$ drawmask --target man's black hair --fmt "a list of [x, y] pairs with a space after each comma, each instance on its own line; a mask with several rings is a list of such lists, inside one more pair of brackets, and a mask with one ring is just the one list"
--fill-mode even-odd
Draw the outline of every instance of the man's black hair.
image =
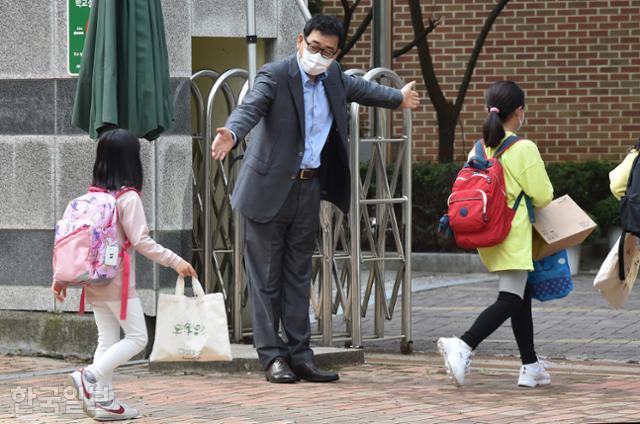
[[345, 36], [343, 26], [341, 22], [336, 17], [327, 15], [314, 15], [305, 25], [303, 33], [306, 38], [315, 30], [318, 31], [324, 35], [333, 36], [337, 36], [339, 40], [338, 48], [339, 46], [340, 50], [343, 46]]

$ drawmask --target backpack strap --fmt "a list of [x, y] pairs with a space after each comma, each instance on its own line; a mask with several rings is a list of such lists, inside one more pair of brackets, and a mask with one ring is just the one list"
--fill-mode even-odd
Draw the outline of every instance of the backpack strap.
[[516, 200], [512, 209], [516, 212], [519, 206], [519, 205], [523, 198], [524, 198], [530, 223], [533, 224], [535, 223], [535, 217], [534, 210], [531, 198], [523, 192], [522, 190], [516, 199]]
[[80, 300], [79, 307], [79, 315], [81, 315], [81, 316], [85, 314], [85, 286], [83, 285], [82, 287]]
[[130, 278], [130, 257], [128, 251], [131, 245], [127, 239], [123, 246], [121, 254], [123, 267], [122, 274], [121, 300], [120, 311], [120, 320], [126, 320], [128, 303], [128, 299]]
[[[129, 240], [125, 238], [125, 242], [123, 246], [120, 255], [122, 259], [122, 264], [123, 268], [122, 273], [121, 301], [120, 310], [120, 320], [126, 320], [128, 303], [128, 299], [130, 280], [130, 256], [127, 250], [132, 246]], [[116, 200], [127, 192], [133, 191], [140, 195], [140, 191], [134, 188], [126, 187], [116, 192], [115, 196]], [[117, 205], [116, 207], [116, 214], [117, 212]]]
[[[117, 191], [116, 191], [114, 196], [116, 199], [120, 197], [124, 194], [130, 191], [134, 191], [139, 195], [140, 195], [140, 191], [135, 188], [131, 187], [125, 187], [121, 189]], [[93, 193], [97, 192], [104, 193], [109, 193], [110, 191], [102, 187], [90, 186], [88, 190], [88, 192]]]
[[116, 192], [115, 197], [117, 199], [126, 193], [131, 191], [136, 192], [140, 197], [140, 191], [132, 187], [124, 187]]
[[624, 257], [624, 252], [626, 237], [627, 232], [623, 228], [620, 238], [618, 246], [618, 267], [619, 279], [622, 283], [626, 278], [625, 272]]
[[503, 141], [503, 142], [499, 147], [493, 156], [494, 158], [498, 158], [501, 155], [507, 150], [511, 147], [517, 142], [523, 139], [523, 138], [513, 134]]
[[[523, 198], [524, 198], [527, 209], [528, 214], [530, 223], [533, 224], [535, 223], [535, 217], [534, 210], [531, 198], [523, 192], [522, 190], [516, 199], [513, 208], [514, 211], [517, 211], [519, 205]], [[493, 158], [497, 158], [503, 154], [507, 150], [523, 138], [513, 134], [503, 141], [493, 156]]]

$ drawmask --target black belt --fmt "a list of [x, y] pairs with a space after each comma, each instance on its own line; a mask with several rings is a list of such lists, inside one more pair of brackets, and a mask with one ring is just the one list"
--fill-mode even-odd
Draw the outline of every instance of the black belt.
[[295, 174], [294, 179], [307, 180], [315, 178], [319, 175], [319, 168], [303, 168], [305, 169], [301, 169]]

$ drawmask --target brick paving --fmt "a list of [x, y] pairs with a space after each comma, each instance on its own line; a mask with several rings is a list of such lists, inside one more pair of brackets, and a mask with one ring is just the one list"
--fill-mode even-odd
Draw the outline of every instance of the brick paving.
[[[438, 423], [446, 422], [475, 423], [534, 423], [637, 422], [640, 418], [640, 368], [634, 365], [606, 362], [588, 363], [556, 362], [551, 369], [553, 384], [544, 388], [526, 389], [516, 387], [518, 361], [513, 358], [479, 357], [475, 359], [467, 385], [463, 388], [453, 387], [444, 373], [438, 356], [431, 354], [416, 354], [409, 356], [394, 354], [370, 354], [365, 365], [348, 367], [341, 370], [341, 381], [333, 384], [300, 383], [292, 385], [274, 385], [265, 382], [262, 374], [167, 375], [149, 372], [145, 365], [124, 368], [115, 378], [115, 387], [120, 397], [143, 411], [145, 416], [135, 421], [142, 423]], [[0, 423], [88, 423], [93, 421], [73, 411], [79, 405], [77, 401], [64, 401], [66, 380], [65, 375], [28, 376], [3, 381], [0, 373]], [[12, 399], [20, 389], [30, 390], [34, 397], [18, 404]], [[41, 358], [31, 358], [31, 366], [37, 369]], [[3, 363], [10, 364], [18, 358], [4, 356]], [[60, 361], [60, 367], [64, 368], [69, 365]]]
[[[588, 274], [574, 277], [575, 290], [565, 298], [547, 302], [533, 301], [533, 313], [536, 347], [539, 355], [555, 358], [578, 360], [603, 359], [638, 363], [640, 359], [640, 294], [636, 291], [631, 293], [629, 300], [622, 310], [613, 310], [592, 286], [594, 276]], [[423, 291], [413, 294], [413, 330], [414, 350], [424, 352], [436, 352], [436, 339], [442, 336], [460, 335], [470, 326], [481, 311], [495, 300], [497, 293], [497, 282], [468, 284]], [[519, 355], [508, 321], [480, 346], [479, 353], [493, 355]], [[367, 344], [372, 349], [393, 352], [399, 350], [398, 341], [384, 341]], [[400, 315], [395, 313], [394, 320], [385, 322], [389, 334], [400, 334]], [[371, 329], [373, 320], [369, 315], [363, 322], [363, 328]]]
[[[633, 293], [624, 310], [612, 311], [591, 286], [593, 276], [583, 275], [575, 279], [576, 289], [568, 298], [551, 302], [534, 304], [534, 319], [538, 352], [551, 358], [569, 358], [552, 361], [552, 386], [534, 389], [517, 388], [516, 384], [519, 365], [516, 347], [508, 323], [481, 345], [466, 386], [459, 389], [450, 384], [435, 350], [435, 340], [442, 335], [460, 334], [496, 295], [495, 283], [475, 283], [414, 293], [413, 331], [416, 354], [400, 356], [397, 340], [367, 344], [367, 364], [342, 368], [340, 382], [333, 384], [274, 385], [266, 383], [262, 374], [170, 375], [150, 372], [145, 364], [124, 368], [116, 376], [115, 387], [120, 397], [143, 411], [145, 416], [135, 421], [143, 423], [436, 423], [449, 422], [474, 423], [550, 423], [640, 422], [640, 369], [638, 365], [640, 298]], [[64, 371], [77, 364], [55, 359], [0, 356], [0, 423], [92, 423], [79, 412], [78, 401], [70, 400]], [[399, 332], [399, 314], [387, 323], [387, 335]], [[371, 315], [363, 320], [364, 329], [372, 329]]]

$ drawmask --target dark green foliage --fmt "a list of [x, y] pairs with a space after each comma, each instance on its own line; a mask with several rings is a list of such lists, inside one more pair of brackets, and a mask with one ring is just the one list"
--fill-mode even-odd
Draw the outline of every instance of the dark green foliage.
[[454, 241], [440, 237], [437, 232], [438, 223], [440, 218], [447, 211], [447, 199], [451, 192], [452, 184], [463, 163], [449, 163], [443, 164], [422, 162], [413, 164], [413, 172], [412, 185], [413, 195], [412, 238], [414, 251], [458, 251]]
[[597, 222], [604, 228], [621, 225], [620, 218], [620, 202], [612, 195], [605, 199], [598, 201], [594, 206], [592, 212]]
[[554, 197], [559, 197], [563, 195], [568, 194], [580, 207], [589, 212], [593, 212], [595, 204], [601, 200], [612, 197], [609, 187], [609, 180], [608, 175], [615, 165], [614, 163], [605, 161], [592, 161], [582, 162], [560, 162], [547, 165], [547, 171], [554, 188]]

